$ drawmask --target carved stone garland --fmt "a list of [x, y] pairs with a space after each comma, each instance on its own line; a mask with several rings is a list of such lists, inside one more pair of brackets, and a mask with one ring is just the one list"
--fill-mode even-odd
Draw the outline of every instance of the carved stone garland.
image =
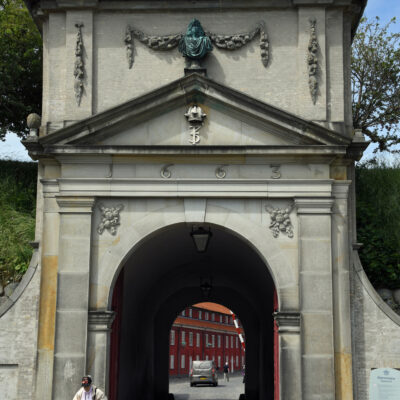
[[293, 208], [293, 204], [285, 208], [275, 208], [267, 204], [265, 208], [270, 215], [270, 223], [269, 228], [272, 232], [274, 238], [278, 238], [280, 233], [286, 234], [289, 238], [293, 238], [294, 234], [293, 231], [293, 226], [290, 219], [290, 213]]
[[318, 91], [318, 59], [317, 55], [319, 47], [316, 32], [316, 19], [310, 19], [310, 38], [308, 46], [308, 55], [307, 59], [309, 80], [309, 88], [313, 104], [317, 103], [316, 102]]
[[[269, 44], [264, 22], [260, 22], [255, 29], [249, 32], [229, 35], [220, 35], [209, 32], [206, 32], [206, 34], [217, 48], [231, 51], [239, 49], [254, 39], [258, 34], [260, 37], [260, 43], [259, 41], [261, 60], [264, 66], [267, 67], [269, 59]], [[150, 36], [141, 31], [132, 29], [129, 25], [126, 30], [124, 41], [125, 42], [128, 65], [129, 69], [132, 68], [134, 61], [134, 47], [133, 38], [135, 38], [148, 47], [154, 50], [165, 51], [171, 50], [178, 46], [184, 34], [180, 33], [171, 35], [159, 36]]]
[[81, 28], [84, 26], [83, 23], [78, 23], [74, 25], [77, 29], [77, 33], [75, 51], [74, 79], [74, 88], [76, 101], [78, 106], [80, 106], [80, 104], [84, 88], [85, 68], [83, 56], [83, 44], [82, 33]]
[[98, 233], [101, 234], [106, 230], [108, 230], [110, 234], [114, 235], [117, 233], [117, 229], [120, 224], [120, 211], [125, 207], [121, 204], [114, 207], [106, 207], [101, 204], [98, 206], [101, 211], [101, 220], [97, 230]]

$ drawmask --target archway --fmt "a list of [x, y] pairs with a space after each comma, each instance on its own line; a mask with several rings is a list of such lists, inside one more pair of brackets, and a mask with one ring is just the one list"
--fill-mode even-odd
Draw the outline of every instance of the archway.
[[[238, 316], [224, 305], [206, 301], [194, 304], [189, 307], [185, 307], [176, 317], [170, 330], [169, 355], [169, 392], [174, 395], [175, 400], [187, 400], [201, 398], [237, 400], [244, 391], [245, 353], [245, 332]], [[226, 367], [228, 372], [223, 373]]]
[[[226, 305], [240, 316], [245, 330], [247, 343], [246, 356], [247, 379], [246, 384], [246, 399], [269, 400], [274, 399], [274, 363], [273, 340], [273, 306], [274, 284], [268, 268], [251, 246], [232, 233], [218, 226], [211, 225], [212, 237], [206, 253], [198, 254], [190, 236], [191, 225], [177, 224], [158, 232], [139, 246], [127, 259], [124, 268], [123, 287], [119, 352], [118, 395], [114, 400], [123, 400], [132, 398], [151, 399], [166, 399], [168, 395], [168, 358], [169, 329], [178, 312], [191, 304], [207, 300]], [[206, 280], [212, 289], [205, 295], [202, 285]], [[111, 354], [115, 354], [117, 350], [114, 345], [111, 349]], [[116, 382], [110, 382], [111, 388]]]

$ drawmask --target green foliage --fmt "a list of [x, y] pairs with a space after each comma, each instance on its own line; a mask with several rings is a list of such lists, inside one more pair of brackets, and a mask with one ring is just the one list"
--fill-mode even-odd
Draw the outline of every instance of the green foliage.
[[381, 26], [378, 16], [375, 21], [369, 21], [362, 19], [353, 42], [352, 51], [351, 67], [353, 118], [353, 126], [360, 129], [379, 147], [374, 151], [383, 151], [400, 152], [393, 147], [400, 142], [399, 134], [400, 110], [400, 33], [390, 33], [390, 26], [396, 23], [396, 18], [392, 19], [388, 24]]
[[27, 134], [26, 119], [27, 115], [33, 112], [41, 114], [42, 76], [42, 42], [40, 34], [22, 0], [0, 0], [0, 109], [0, 140], [3, 140], [8, 130], [23, 138]]
[[375, 287], [400, 288], [400, 282], [400, 164], [390, 164], [374, 159], [356, 167], [357, 217], [358, 240], [364, 244], [359, 253], [362, 263], [369, 278]]
[[34, 239], [36, 195], [37, 164], [12, 161], [0, 161], [0, 283], [5, 284], [11, 281], [18, 281], [25, 272], [28, 267], [32, 253], [32, 249], [29, 243]]

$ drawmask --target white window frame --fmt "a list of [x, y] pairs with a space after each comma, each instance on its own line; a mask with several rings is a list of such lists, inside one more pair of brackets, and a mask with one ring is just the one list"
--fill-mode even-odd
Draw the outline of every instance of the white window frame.
[[211, 338], [212, 344], [212, 348], [216, 347], [215, 346], [215, 335], [213, 334]]
[[196, 347], [200, 347], [200, 333], [196, 333]]
[[189, 346], [193, 346], [193, 332], [189, 332]]
[[184, 344], [185, 342], [185, 331], [181, 331], [181, 344]]
[[234, 347], [233, 340], [234, 340], [233, 336], [231, 336], [231, 340], [229, 341], [232, 343], [230, 343], [232, 350]]
[[181, 314], [183, 316], [185, 316], [185, 309], [184, 309]]
[[215, 315], [213, 312], [211, 315], [211, 320], [214, 321], [215, 321]]
[[236, 355], [236, 365], [237, 369], [239, 366], [239, 357], [240, 356]]
[[189, 308], [189, 317], [192, 318], [192, 308]]
[[174, 355], [170, 355], [170, 369], [173, 370], [174, 368]]
[[175, 345], [175, 330], [171, 330], [170, 333], [170, 344], [171, 346]]
[[221, 313], [220, 316], [220, 323], [223, 323], [223, 317]]
[[185, 367], [185, 356], [183, 353], [181, 356], [181, 369], [184, 369]]
[[200, 309], [198, 312], [198, 319], [201, 320], [202, 318], [202, 312]]
[[226, 336], [225, 344], [225, 348], [228, 349], [229, 349], [229, 338], [230, 337]]
[[209, 313], [207, 312], [205, 312], [205, 320], [208, 320], [209, 318]]
[[221, 335], [218, 335], [218, 340], [217, 338], [218, 342], [218, 348], [221, 348]]
[[236, 337], [236, 348], [240, 347], [239, 346], [238, 343], [239, 341], [239, 339], [240, 338]]

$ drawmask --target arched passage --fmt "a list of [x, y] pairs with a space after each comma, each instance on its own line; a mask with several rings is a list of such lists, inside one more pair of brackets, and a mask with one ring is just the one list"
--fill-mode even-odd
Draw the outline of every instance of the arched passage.
[[[274, 286], [272, 278], [265, 264], [250, 246], [238, 237], [218, 226], [211, 226], [212, 236], [207, 252], [203, 255], [197, 252], [190, 236], [191, 225], [177, 224], [154, 235], [135, 250], [126, 261], [124, 268], [123, 291], [119, 357], [118, 400], [135, 398], [148, 399], [166, 399], [168, 395], [168, 340], [170, 327], [178, 312], [186, 306], [206, 300], [224, 304], [240, 316], [247, 336], [246, 363], [247, 371], [246, 394], [247, 399], [274, 399], [273, 382], [273, 321], [272, 317]], [[212, 286], [209, 296], [205, 298], [201, 286], [206, 279]], [[118, 351], [113, 347], [112, 352]]]

